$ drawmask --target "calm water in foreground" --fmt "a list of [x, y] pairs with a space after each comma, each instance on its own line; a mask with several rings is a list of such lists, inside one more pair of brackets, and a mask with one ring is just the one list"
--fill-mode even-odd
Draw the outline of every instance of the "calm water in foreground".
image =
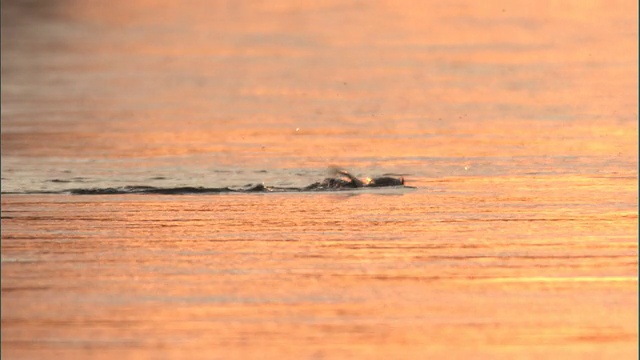
[[[165, 1], [67, 1], [40, 2], [2, 1], [2, 359], [111, 359], [115, 358], [290, 359], [528, 358], [633, 359], [638, 355], [638, 61], [637, 4], [626, 2], [521, 2], [446, 3], [328, 1], [313, 5], [292, 1], [253, 2]], [[154, 189], [240, 187], [250, 183], [299, 188], [323, 179], [331, 164], [344, 166], [362, 178], [389, 173], [404, 177], [411, 187], [318, 192], [73, 195], [71, 191], [148, 186]]]

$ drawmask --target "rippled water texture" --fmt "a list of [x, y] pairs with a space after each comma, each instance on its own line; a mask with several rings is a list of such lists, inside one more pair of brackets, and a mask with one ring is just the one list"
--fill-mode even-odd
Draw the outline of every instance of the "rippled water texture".
[[[500, 2], [334, 1], [23, 1], [2, 1], [2, 344], [2, 359], [199, 358], [205, 359], [468, 358], [638, 358], [638, 3], [624, 1]], [[407, 186], [310, 191], [306, 187], [324, 179], [330, 165], [343, 166], [361, 179], [384, 175], [404, 178]]]

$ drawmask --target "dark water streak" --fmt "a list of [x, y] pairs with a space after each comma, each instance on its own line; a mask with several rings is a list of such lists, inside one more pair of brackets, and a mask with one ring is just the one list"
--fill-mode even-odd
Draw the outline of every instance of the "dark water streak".
[[[333, 188], [321, 187], [314, 184], [304, 187], [289, 187], [267, 186], [260, 184], [248, 184], [241, 187], [199, 187], [187, 186], [162, 188], [164, 187], [144, 186], [135, 185], [131, 186], [96, 188], [75, 188], [56, 191], [37, 191], [15, 192], [2, 192], [3, 195], [34, 194], [61, 194], [84, 195], [106, 195], [139, 194], [174, 195], [205, 194], [234, 193], [265, 193], [276, 192], [280, 193], [287, 192], [325, 192], [348, 191], [358, 191], [366, 188]], [[399, 186], [389, 186], [385, 188], [402, 189], [415, 189], [416, 187], [403, 185]], [[377, 187], [378, 189], [383, 187]]]

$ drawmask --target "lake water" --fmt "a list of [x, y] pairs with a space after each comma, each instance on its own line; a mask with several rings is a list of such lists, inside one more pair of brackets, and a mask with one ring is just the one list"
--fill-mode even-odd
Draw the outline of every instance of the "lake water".
[[[116, 358], [289, 359], [529, 358], [632, 359], [638, 355], [638, 6], [632, 2], [504, 2], [326, 1], [311, 3], [291, 1], [31, 1], [2, 1], [2, 359], [111, 359]], [[266, 191], [250, 193], [214, 190], [263, 184], [268, 188], [301, 188], [325, 178], [329, 165], [343, 166], [361, 178], [389, 174], [404, 177], [408, 186], [334, 191]], [[131, 189], [152, 189], [169, 193], [137, 192]]]

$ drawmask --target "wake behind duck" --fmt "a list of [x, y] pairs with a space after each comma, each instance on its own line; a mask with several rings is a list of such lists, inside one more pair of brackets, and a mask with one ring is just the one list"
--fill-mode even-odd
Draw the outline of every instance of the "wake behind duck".
[[[331, 191], [352, 190], [368, 188], [406, 188], [410, 189], [415, 187], [405, 185], [404, 177], [383, 176], [361, 180], [344, 169], [330, 166], [329, 170], [330, 176], [321, 181], [302, 187], [289, 187], [269, 186], [262, 183], [241, 186], [211, 187], [194, 186], [160, 187], [140, 185], [98, 188], [75, 188], [63, 190], [44, 191], [40, 190], [24, 192], [34, 194], [46, 194], [67, 193], [77, 195], [103, 195], [126, 194], [151, 194], [164, 195], [197, 194], [236, 193], [288, 192], [304, 192]], [[12, 194], [9, 192], [2, 192], [2, 194]]]

